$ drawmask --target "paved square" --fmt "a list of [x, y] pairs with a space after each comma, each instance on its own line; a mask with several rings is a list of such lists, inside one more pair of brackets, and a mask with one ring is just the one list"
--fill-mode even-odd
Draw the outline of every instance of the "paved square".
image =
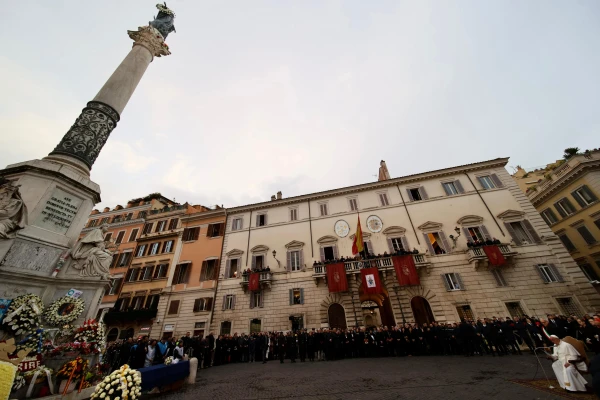
[[[166, 399], [255, 399], [307, 398], [315, 399], [487, 399], [561, 399], [554, 396], [507, 381], [509, 379], [533, 379], [538, 363], [533, 355], [493, 357], [434, 356], [430, 357], [351, 359], [331, 362], [297, 363], [291, 364], [289, 360], [282, 366], [277, 360], [265, 364], [232, 364], [199, 371], [196, 385], [187, 387], [179, 392], [167, 394], [160, 397]], [[542, 363], [553, 384], [557, 387], [549, 361], [543, 359]], [[537, 378], [544, 378], [541, 368], [537, 372]]]

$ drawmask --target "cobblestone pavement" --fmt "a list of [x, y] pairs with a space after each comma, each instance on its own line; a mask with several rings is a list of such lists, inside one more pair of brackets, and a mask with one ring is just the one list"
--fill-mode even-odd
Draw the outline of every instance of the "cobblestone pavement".
[[[248, 364], [232, 364], [199, 371], [196, 385], [188, 386], [177, 392], [157, 396], [162, 399], [274, 399], [295, 398], [318, 399], [459, 399], [463, 400], [478, 399], [561, 399], [559, 397], [507, 381], [509, 379], [532, 379], [536, 373], [537, 360], [533, 355], [493, 357], [488, 356], [467, 358], [459, 356], [352, 359], [329, 362], [299, 363], [291, 364], [288, 359], [283, 366], [277, 361], [271, 361], [265, 365], [260, 363]], [[554, 379], [549, 361], [541, 360], [549, 379]], [[537, 378], [544, 378], [541, 368], [537, 372]]]

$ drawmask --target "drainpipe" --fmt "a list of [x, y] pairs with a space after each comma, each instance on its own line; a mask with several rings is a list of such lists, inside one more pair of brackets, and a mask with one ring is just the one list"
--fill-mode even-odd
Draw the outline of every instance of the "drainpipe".
[[315, 259], [314, 258], [313, 239], [312, 228], [311, 207], [310, 209], [310, 199], [308, 199], [308, 204], [309, 222], [310, 237], [311, 249], [311, 258]]
[[496, 218], [495, 218], [487, 204], [483, 198], [481, 194], [474, 184], [469, 175], [465, 172], [464, 174], [465, 174], [473, 187], [486, 208], [499, 229], [501, 233], [504, 237], [506, 236], [498, 222]]
[[[214, 311], [217, 298], [216, 297], [219, 281], [219, 274], [216, 279], [213, 297], [213, 300], [209, 319], [208, 328], [208, 333], [211, 333], [211, 328]], [[220, 254], [220, 262], [222, 262], [224, 254], [224, 247], [225, 237], [227, 226], [227, 210], [225, 210], [225, 224], [224, 235], [222, 239], [222, 245]], [[204, 335], [207, 336], [209, 335]]]
[[252, 212], [251, 210], [250, 216], [248, 230], [248, 236], [247, 249], [246, 254], [247, 252], [246, 262], [246, 266], [245, 264], [246, 269], [248, 267], [249, 253], [249, 249], [251, 230]]
[[402, 193], [398, 185], [396, 185], [400, 195], [403, 203], [412, 228], [418, 243], [420, 246], [420, 242], [419, 237], [417, 234], [409, 212], [405, 201], [404, 200]]

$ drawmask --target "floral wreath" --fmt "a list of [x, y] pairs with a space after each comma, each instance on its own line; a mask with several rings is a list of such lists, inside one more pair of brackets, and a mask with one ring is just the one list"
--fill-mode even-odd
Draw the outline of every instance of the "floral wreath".
[[171, 365], [173, 362], [173, 357], [170, 356], [165, 358], [164, 363], [166, 365]]
[[39, 325], [41, 316], [44, 310], [44, 306], [40, 297], [34, 294], [25, 294], [17, 297], [11, 302], [6, 315], [3, 321], [4, 324], [14, 331], [14, 335], [29, 334], [35, 332]]
[[104, 348], [106, 343], [105, 344], [104, 330], [104, 324], [93, 319], [85, 321], [83, 325], [76, 329], [74, 337], [75, 341], [82, 343], [94, 344], [99, 348]]
[[[67, 296], [63, 296], [52, 303], [44, 312], [44, 319], [50, 324], [54, 326], [62, 326], [74, 321], [81, 315], [85, 308], [85, 302], [81, 299], [71, 297]], [[74, 309], [66, 315], [59, 315], [58, 312], [64, 304], [74, 304]]]
[[92, 400], [98, 399], [109, 400], [134, 400], [141, 396], [141, 373], [131, 368], [126, 364], [119, 369], [112, 372], [109, 376], [105, 377], [103, 381], [97, 385], [94, 392], [91, 396]]

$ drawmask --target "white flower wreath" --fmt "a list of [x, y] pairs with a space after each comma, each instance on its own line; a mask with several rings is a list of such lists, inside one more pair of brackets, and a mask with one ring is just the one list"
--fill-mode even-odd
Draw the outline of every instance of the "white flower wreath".
[[164, 360], [164, 364], [167, 365], [171, 365], [173, 362], [173, 357], [166, 357]]
[[114, 371], [96, 386], [95, 390], [91, 397], [92, 400], [98, 399], [109, 400], [135, 400], [141, 396], [141, 374], [136, 370], [132, 369], [126, 364], [119, 369]]
[[[76, 320], [85, 309], [85, 302], [81, 299], [65, 296], [54, 301], [46, 310], [44, 314], [44, 318], [50, 325], [57, 326], [62, 326]], [[74, 308], [71, 312], [65, 315], [59, 315], [59, 311], [62, 306], [67, 304], [73, 304]]]
[[34, 294], [27, 294], [25, 295], [19, 296], [11, 302], [4, 319], [2, 323], [12, 329], [15, 335], [34, 333], [40, 324], [40, 317], [44, 310], [44, 306], [40, 297]]

